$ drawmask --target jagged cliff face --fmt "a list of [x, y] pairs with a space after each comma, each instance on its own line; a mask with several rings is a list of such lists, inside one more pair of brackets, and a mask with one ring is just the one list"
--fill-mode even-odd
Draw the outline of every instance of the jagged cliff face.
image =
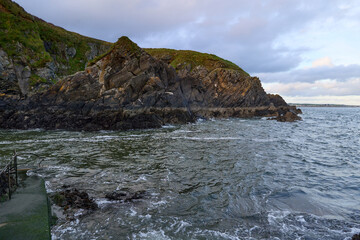
[[189, 103], [192, 108], [209, 108], [223, 107], [227, 108], [236, 107], [250, 107], [267, 106], [272, 103], [276, 106], [287, 106], [286, 102], [279, 96], [267, 95], [262, 87], [260, 80], [256, 77], [252, 77], [242, 69], [233, 63], [211, 54], [207, 54], [190, 51], [166, 49], [144, 49], [154, 57], [174, 67], [179, 76], [182, 80], [181, 86]]
[[83, 129], [87, 130], [140, 128], [159, 127], [165, 123], [180, 123], [194, 121], [194, 116], [187, 110], [187, 104], [181, 91], [179, 79], [174, 69], [163, 62], [154, 58], [140, 48], [126, 37], [122, 37], [105, 56], [84, 71], [76, 73], [61, 80], [44, 93], [36, 94], [19, 104], [8, 98], [4, 97], [2, 103], [0, 100], [0, 111], [3, 110], [0, 119], [0, 128], [34, 128], [39, 127], [51, 129]]
[[109, 49], [112, 44], [102, 41], [85, 37], [75, 33], [70, 32], [55, 26], [27, 13], [18, 5], [10, 0], [0, 0], [0, 94], [12, 94], [26, 96], [46, 89], [63, 77], [74, 73], [83, 70], [88, 62], [96, 56], [103, 53]]
[[203, 65], [198, 65], [192, 68], [175, 69], [163, 61], [155, 58], [134, 43], [126, 37], [122, 37], [112, 46], [111, 50], [90, 65], [85, 70], [64, 78], [48, 90], [42, 93], [38, 93], [22, 101], [17, 101], [7, 96], [0, 97], [0, 128], [36, 128], [84, 130], [117, 129], [127, 129], [157, 127], [167, 123], [182, 123], [194, 121], [197, 117], [235, 117], [276, 116], [283, 115], [291, 109], [286, 104], [281, 107], [274, 107], [282, 103], [281, 97], [267, 95], [261, 86], [259, 79], [251, 77], [240, 70], [218, 67], [211, 69]]

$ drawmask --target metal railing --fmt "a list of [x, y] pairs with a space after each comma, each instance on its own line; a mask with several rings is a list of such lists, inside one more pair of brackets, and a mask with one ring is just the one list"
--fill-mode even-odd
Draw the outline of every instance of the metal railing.
[[11, 196], [13, 192], [18, 185], [18, 177], [17, 160], [17, 156], [16, 149], [12, 158], [8, 164], [0, 170], [0, 197], [1, 197], [7, 193], [10, 201], [11, 197]]

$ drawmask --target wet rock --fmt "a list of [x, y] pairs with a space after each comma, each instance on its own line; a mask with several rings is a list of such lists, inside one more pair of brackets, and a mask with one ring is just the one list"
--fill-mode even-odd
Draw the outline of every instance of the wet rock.
[[[54, 203], [59, 206], [64, 208], [66, 210], [70, 208], [75, 209], [73, 208], [80, 209], [93, 210], [97, 209], [97, 205], [93, 199], [89, 197], [89, 196], [86, 192], [77, 190], [78, 189], [75, 188], [71, 189], [67, 189], [63, 191], [58, 192], [50, 196]], [[70, 186], [64, 185], [65, 188], [68, 188]]]
[[352, 240], [360, 240], [360, 233], [358, 234], [356, 234], [352, 236]]
[[289, 111], [284, 114], [277, 117], [276, 118], [277, 121], [282, 122], [292, 122], [296, 121], [301, 120], [301, 117], [300, 117], [295, 113], [293, 111]]
[[127, 189], [122, 189], [120, 190], [108, 193], [106, 193], [105, 197], [110, 200], [117, 200], [125, 202], [127, 202], [144, 198], [146, 193], [146, 192], [142, 190], [133, 192]]
[[296, 115], [297, 114], [303, 114], [302, 110], [298, 108], [295, 110]]
[[15, 93], [19, 91], [19, 88], [15, 71], [14, 66], [11, 59], [7, 54], [5, 51], [0, 48], [0, 93]]
[[15, 66], [15, 70], [17, 77], [18, 83], [22, 96], [27, 96], [29, 93], [29, 81], [31, 74], [31, 70], [29, 66], [24, 67], [21, 65], [17, 65]]

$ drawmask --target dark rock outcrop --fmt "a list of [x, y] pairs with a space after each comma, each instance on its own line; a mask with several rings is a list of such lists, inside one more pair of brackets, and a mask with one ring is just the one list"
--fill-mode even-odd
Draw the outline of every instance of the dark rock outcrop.
[[65, 209], [63, 210], [72, 209], [80, 209], [93, 210], [97, 209], [97, 205], [93, 199], [89, 197], [89, 196], [86, 192], [82, 191], [80, 191], [74, 188], [75, 189], [67, 189], [63, 191], [57, 192], [53, 194], [50, 196], [54, 203], [59, 206], [63, 208]]
[[284, 114], [280, 115], [277, 117], [276, 118], [277, 121], [284, 122], [295, 122], [293, 121], [301, 120], [301, 119], [295, 112], [291, 111], [288, 111]]
[[[268, 97], [270, 102], [276, 107], [287, 106], [289, 105], [285, 102], [285, 101], [280, 95], [276, 94], [267, 94]], [[300, 108], [299, 110], [301, 111]]]
[[355, 234], [352, 236], [352, 240], [360, 240], [360, 234]]
[[267, 95], [263, 89], [260, 80], [235, 69], [217, 68], [210, 70], [200, 65], [191, 70], [184, 70], [180, 73], [163, 61], [153, 57], [126, 37], [122, 37], [113, 46], [111, 50], [83, 71], [67, 77], [58, 82], [46, 92], [35, 94], [25, 100], [18, 100], [5, 95], [0, 98], [0, 127], [24, 129], [33, 128], [81, 130], [99, 130], [104, 129], [113, 130], [118, 129], [155, 128], [167, 123], [180, 123], [191, 122], [200, 117], [204, 118], [215, 117], [232, 117], [277, 116], [279, 121], [288, 120], [295, 120], [296, 114], [290, 114], [297, 108], [288, 106], [280, 96]]
[[141, 199], [145, 197], [146, 192], [141, 190], [139, 191], [131, 191], [128, 189], [122, 189], [120, 190], [108, 193], [106, 193], [105, 197], [110, 200], [113, 200], [125, 202], [129, 202], [135, 200]]

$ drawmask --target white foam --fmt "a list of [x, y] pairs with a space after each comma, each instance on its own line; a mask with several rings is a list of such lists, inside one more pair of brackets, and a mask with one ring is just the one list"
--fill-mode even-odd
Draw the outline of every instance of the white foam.
[[359, 234], [360, 232], [360, 228], [354, 228], [356, 227], [349, 229], [351, 230], [351, 234]]
[[199, 118], [196, 120], [196, 124], [197, 123], [205, 122], [207, 120], [203, 118]]
[[275, 224], [279, 221], [277, 220], [281, 220], [288, 216], [291, 213], [288, 211], [273, 211], [269, 212], [268, 216], [268, 220], [269, 224]]
[[153, 240], [170, 240], [172, 239], [167, 236], [166, 236], [164, 231], [162, 230], [157, 231], [155, 230], [150, 230], [152, 231], [145, 232], [141, 232], [138, 234], [134, 234], [133, 233], [132, 238], [136, 239]]
[[119, 203], [121, 201], [112, 201], [105, 199], [96, 199], [95, 201], [99, 208], [102, 208], [107, 205], [115, 203]]
[[139, 218], [146, 219], [150, 219], [152, 216], [149, 214], [145, 215], [139, 215]]
[[170, 124], [165, 124], [167, 125], [163, 125], [162, 128], [168, 129], [169, 128], [175, 128], [175, 126]]
[[172, 137], [172, 139], [180, 139], [197, 140], [203, 141], [206, 140], [212, 140], [210, 141], [217, 140], [215, 141], [220, 140], [241, 140], [245, 138], [239, 137]]
[[133, 217], [137, 215], [137, 213], [133, 207], [132, 208], [131, 206], [129, 215]]
[[54, 191], [52, 188], [52, 183], [51, 185], [50, 181], [45, 181], [45, 188], [47, 193], [53, 193]]
[[180, 226], [179, 226], [175, 232], [176, 233], [178, 233], [181, 229], [182, 233], [184, 231], [186, 227], [193, 225], [189, 223], [181, 220], [179, 223]]
[[252, 141], [257, 142], [276, 142], [277, 140], [273, 138], [259, 139], [261, 138], [255, 138], [253, 139], [252, 140]]
[[165, 200], [160, 200], [162, 201], [155, 202], [151, 202], [149, 203], [153, 206], [157, 206], [166, 205], [168, 202]]
[[304, 216], [300, 215], [301, 216], [297, 216], [296, 219], [298, 221], [302, 223], [306, 223], [306, 219], [305, 221]]
[[84, 209], [80, 209], [76, 212], [75, 212], [74, 216], [77, 217], [78, 217], [84, 214], [85, 212], [85, 210]]
[[215, 237], [218, 238], [228, 239], [233, 240], [237, 240], [241, 239], [237, 236], [231, 235], [233, 234], [218, 231], [212, 230], [206, 230], [202, 231], [198, 230], [196, 233], [200, 235], [204, 235], [204, 233], [209, 234], [210, 234]]
[[145, 175], [140, 175], [142, 176], [138, 176], [140, 177], [133, 182], [146, 181], [147, 181], [147, 179]]

